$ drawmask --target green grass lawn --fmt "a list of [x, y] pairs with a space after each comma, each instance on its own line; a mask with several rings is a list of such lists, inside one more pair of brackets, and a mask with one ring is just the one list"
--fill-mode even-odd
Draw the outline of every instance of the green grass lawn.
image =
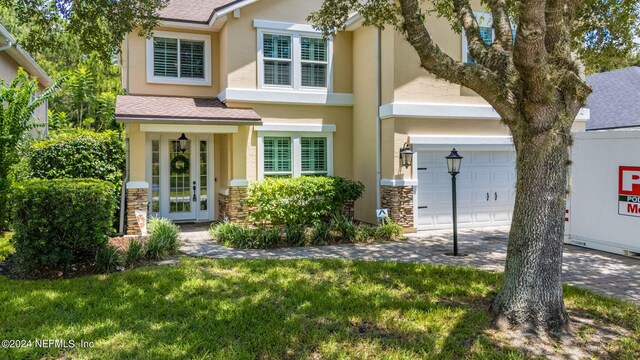
[[0, 261], [4, 260], [4, 259], [14, 251], [13, 247], [9, 242], [13, 234], [11, 233], [4, 233], [0, 232]]
[[[217, 358], [221, 359], [356, 358], [458, 359], [462, 358], [503, 359], [525, 358], [518, 350], [498, 346], [485, 332], [491, 325], [486, 303], [495, 294], [501, 275], [463, 268], [385, 262], [242, 260], [201, 260], [182, 257], [180, 265], [173, 267], [144, 267], [120, 273], [54, 281], [18, 281], [0, 277], [0, 339], [56, 339], [93, 342], [95, 347], [88, 349], [0, 349], [0, 358], [59, 358], [63, 357], [112, 359]], [[615, 323], [631, 331], [627, 338], [607, 345], [614, 358], [637, 359], [640, 352], [640, 309], [632, 304], [599, 296], [567, 286], [566, 299], [569, 307], [599, 322]], [[589, 328], [579, 328], [581, 336], [588, 336]]]

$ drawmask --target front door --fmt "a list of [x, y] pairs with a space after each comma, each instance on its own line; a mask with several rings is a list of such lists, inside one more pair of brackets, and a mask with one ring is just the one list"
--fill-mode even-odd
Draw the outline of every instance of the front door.
[[211, 151], [212, 147], [212, 140], [209, 135], [187, 134], [186, 148], [182, 149], [178, 139], [181, 134], [165, 134], [151, 138], [151, 182], [151, 206], [150, 210], [152, 215], [168, 218], [175, 221], [210, 220], [212, 216], [212, 194], [207, 190], [211, 188], [210, 182], [212, 167]]

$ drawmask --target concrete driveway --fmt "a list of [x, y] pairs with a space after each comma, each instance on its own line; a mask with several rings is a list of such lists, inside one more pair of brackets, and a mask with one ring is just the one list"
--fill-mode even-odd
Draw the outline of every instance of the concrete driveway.
[[[368, 244], [347, 244], [313, 247], [289, 248], [266, 250], [237, 250], [226, 248], [212, 241], [206, 231], [208, 224], [182, 225], [182, 236], [184, 243], [180, 251], [191, 256], [214, 258], [256, 259], [260, 258], [283, 259], [334, 259], [395, 261], [466, 266], [492, 271], [503, 271], [506, 255], [506, 247], [509, 227], [486, 228], [479, 230], [460, 230], [459, 235], [459, 249], [469, 256], [456, 258], [444, 255], [452, 250], [452, 231], [431, 231], [408, 235], [405, 241]], [[640, 305], [640, 260], [574, 246], [566, 244], [563, 262], [563, 276], [566, 283], [634, 302]]]

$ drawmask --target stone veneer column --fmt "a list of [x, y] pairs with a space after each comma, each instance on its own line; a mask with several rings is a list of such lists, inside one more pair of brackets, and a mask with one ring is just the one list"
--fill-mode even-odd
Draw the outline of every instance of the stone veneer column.
[[148, 212], [148, 184], [145, 182], [129, 182], [126, 186], [126, 234], [131, 235], [141, 235], [142, 233], [135, 216], [135, 210]]
[[414, 218], [414, 204], [413, 200], [414, 196], [412, 186], [383, 186], [381, 188], [381, 207], [389, 210], [389, 216], [391, 220], [400, 225], [408, 232], [412, 232], [415, 231]]
[[239, 224], [248, 222], [247, 217], [249, 212], [246, 204], [247, 190], [247, 186], [231, 186], [225, 191], [220, 193], [218, 197], [219, 213], [219, 220], [226, 221]]

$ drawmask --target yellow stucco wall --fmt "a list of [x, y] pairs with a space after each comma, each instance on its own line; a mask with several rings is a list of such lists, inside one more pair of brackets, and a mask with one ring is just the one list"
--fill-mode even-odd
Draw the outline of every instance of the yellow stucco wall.
[[[123, 84], [124, 87], [129, 86], [129, 94], [134, 95], [184, 96], [191, 97], [212, 97], [217, 96], [220, 91], [220, 49], [219, 34], [212, 32], [193, 31], [189, 30], [161, 27], [155, 30], [179, 33], [187, 33], [209, 35], [211, 38], [211, 63], [212, 67], [211, 72], [211, 86], [180, 85], [172, 84], [163, 84], [147, 83], [146, 74], [146, 38], [138, 35], [136, 31], [129, 34], [129, 53], [124, 52], [122, 57]], [[126, 38], [123, 44], [127, 44]]]
[[[253, 24], [254, 19], [286, 22], [298, 24], [307, 24], [306, 18], [313, 11], [319, 9], [321, 2], [315, 1], [278, 0], [280, 1], [260, 1], [242, 8], [240, 18], [229, 16], [224, 30], [228, 39], [226, 49], [226, 60], [227, 68], [221, 72], [228, 74], [227, 87], [232, 88], [239, 88], [256, 89], [258, 84], [257, 73], [257, 30]], [[352, 35], [347, 32], [339, 32], [334, 39], [333, 75], [333, 91], [337, 93], [352, 93], [352, 87]]]
[[[17, 71], [21, 66], [5, 52], [0, 52], [0, 79], [4, 80], [6, 83], [10, 83], [16, 77]], [[46, 122], [47, 118], [47, 105], [43, 105], [38, 107], [34, 113], [34, 115], [40, 123]], [[44, 129], [40, 127], [31, 131], [32, 135], [36, 135], [39, 133], [43, 133]], [[41, 84], [39, 86], [39, 90], [36, 94], [41, 95], [44, 89]]]
[[140, 131], [140, 127], [139, 124], [127, 124], [126, 129], [126, 136], [129, 141], [129, 158], [130, 162], [129, 164], [130, 170], [129, 179], [133, 182], [141, 182], [146, 181], [146, 134]]

